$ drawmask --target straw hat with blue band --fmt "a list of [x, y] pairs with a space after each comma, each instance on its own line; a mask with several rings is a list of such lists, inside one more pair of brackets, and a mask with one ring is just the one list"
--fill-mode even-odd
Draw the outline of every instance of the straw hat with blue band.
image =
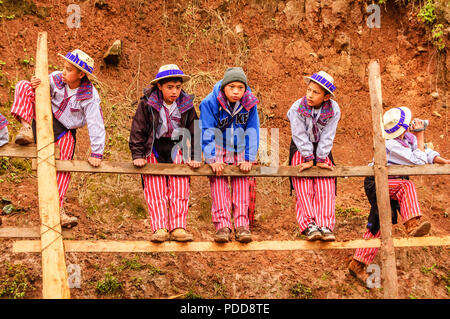
[[408, 130], [412, 115], [410, 109], [406, 107], [399, 107], [388, 110], [383, 116], [383, 122], [384, 130], [383, 134], [385, 139], [393, 139], [399, 136]]
[[183, 83], [184, 83], [190, 80], [192, 78], [189, 76], [184, 74], [182, 70], [180, 70], [178, 66], [175, 64], [167, 64], [169, 65], [164, 65], [160, 67], [158, 72], [155, 78], [150, 83], [150, 85], [155, 85], [161, 80], [167, 78], [182, 78]]
[[314, 81], [315, 82], [321, 86], [334, 97], [335, 96], [334, 92], [336, 89], [335, 84], [334, 86], [334, 81], [333, 77], [324, 71], [320, 71], [317, 73], [315, 73], [309, 77], [305, 76], [304, 79], [308, 85], [310, 81]]
[[71, 52], [68, 52], [64, 57], [63, 55], [58, 53], [58, 55], [76, 67], [83, 72], [89, 77], [93, 77], [95, 78], [97, 77], [93, 74], [94, 66], [94, 60], [87, 54], [81, 50], [77, 49], [76, 49]]

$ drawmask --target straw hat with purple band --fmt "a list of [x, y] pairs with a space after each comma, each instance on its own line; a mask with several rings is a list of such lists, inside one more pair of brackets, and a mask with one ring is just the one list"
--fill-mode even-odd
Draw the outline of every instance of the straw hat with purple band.
[[393, 139], [399, 136], [407, 130], [411, 121], [411, 117], [412, 117], [410, 109], [406, 107], [399, 107], [388, 110], [383, 116], [384, 136], [385, 139]]
[[334, 83], [334, 80], [332, 76], [327, 73], [323, 71], [319, 71], [318, 73], [315, 73], [309, 77], [305, 76], [304, 77], [305, 82], [309, 85], [309, 81], [313, 81], [320, 85], [321, 86], [328, 92], [333, 96], [335, 96], [334, 92], [336, 88], [333, 83]]
[[63, 55], [58, 53], [58, 55], [76, 67], [83, 72], [89, 77], [90, 76], [96, 78], [94, 74], [93, 73], [94, 65], [94, 61], [91, 57], [81, 50], [77, 49], [76, 49], [71, 52], [68, 52], [64, 57]]
[[184, 74], [182, 70], [180, 70], [178, 66], [175, 64], [167, 64], [169, 65], [164, 65], [160, 67], [158, 72], [155, 78], [150, 83], [150, 85], [155, 85], [161, 80], [167, 78], [173, 78], [177, 77], [182, 78], [183, 83], [184, 83], [190, 80], [192, 78], [189, 76]]

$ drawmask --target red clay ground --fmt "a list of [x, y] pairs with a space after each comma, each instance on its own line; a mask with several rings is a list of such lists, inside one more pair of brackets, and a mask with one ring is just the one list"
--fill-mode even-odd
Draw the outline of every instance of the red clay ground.
[[[260, 99], [259, 110], [262, 127], [280, 129], [280, 164], [287, 161], [290, 131], [286, 113], [292, 103], [304, 94], [305, 85], [301, 77], [322, 69], [334, 75], [337, 88], [337, 99], [342, 111], [333, 152], [338, 165], [365, 165], [373, 159], [372, 127], [366, 67], [371, 59], [378, 59], [381, 65], [384, 109], [404, 105], [411, 108], [415, 116], [432, 121], [425, 136], [444, 157], [449, 158], [447, 73], [449, 58], [445, 51], [438, 54], [430, 42], [430, 31], [417, 18], [418, 5], [389, 4], [381, 6], [381, 29], [369, 29], [366, 24], [367, 15], [364, 1], [196, 1], [128, 1], [105, 0], [79, 2], [82, 14], [81, 28], [69, 29], [66, 24], [68, 1], [34, 2], [38, 6], [2, 13], [0, 47], [0, 112], [11, 120], [10, 133], [14, 136], [18, 127], [9, 114], [15, 82], [32, 75], [37, 33], [47, 30], [49, 38], [49, 63], [57, 68], [62, 65], [56, 54], [80, 47], [94, 57], [107, 130], [106, 160], [131, 160], [127, 139], [139, 92], [148, 84], [162, 64], [175, 63], [194, 78], [185, 88], [196, 95], [196, 106], [222, 76], [226, 67], [240, 65], [246, 71], [250, 85]], [[383, 298], [383, 291], [363, 288], [347, 272], [346, 264], [352, 250], [328, 250], [324, 251], [116, 254], [94, 254], [66, 253], [67, 263], [79, 264], [82, 272], [81, 289], [71, 289], [71, 298], [166, 298], [181, 294], [188, 298]], [[67, 198], [66, 210], [79, 217], [80, 223], [73, 231], [73, 239], [148, 240], [151, 233], [145, 221], [147, 211], [138, 176], [96, 175], [74, 174]], [[450, 284], [449, 247], [396, 249], [400, 294], [401, 298], [447, 298]], [[257, 181], [257, 219], [253, 232], [254, 240], [300, 240], [295, 217], [295, 196], [290, 196], [288, 179], [264, 178]], [[0, 180], [0, 196], [9, 200], [20, 212], [2, 217], [4, 226], [39, 226], [35, 173], [23, 168], [24, 161], [3, 159]], [[339, 240], [360, 239], [365, 229], [369, 206], [364, 194], [362, 178], [338, 179], [336, 234]], [[449, 235], [449, 176], [411, 177], [416, 184], [423, 213], [432, 223], [432, 235]], [[211, 223], [209, 184], [207, 178], [192, 178], [188, 227], [198, 241], [212, 240], [214, 231]], [[25, 298], [42, 298], [40, 254], [11, 254], [12, 240], [0, 239], [0, 263], [22, 264], [33, 288], [26, 291]], [[117, 38], [123, 41], [123, 56], [117, 67], [105, 65], [102, 55]], [[100, 294], [96, 289], [99, 282], [105, 279], [106, 273], [113, 275], [124, 287], [111, 294]], [[90, 148], [86, 128], [79, 131], [76, 158], [85, 160]], [[403, 226], [394, 225], [394, 237], [406, 236]], [[0, 267], [0, 279], [8, 275], [7, 267]], [[448, 45], [448, 30], [444, 38]], [[27, 9], [32, 14], [21, 14]]]

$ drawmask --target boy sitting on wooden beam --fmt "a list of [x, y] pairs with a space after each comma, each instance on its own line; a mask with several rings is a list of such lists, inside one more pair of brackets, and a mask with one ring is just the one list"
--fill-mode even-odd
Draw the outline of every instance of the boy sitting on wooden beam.
[[[450, 160], [442, 158], [438, 152], [425, 148], [424, 141], [424, 131], [426, 127], [423, 121], [417, 118], [411, 121], [412, 117], [410, 109], [406, 107], [399, 107], [388, 110], [383, 117], [384, 132], [386, 141], [387, 165], [420, 165], [437, 163], [438, 164], [450, 164]], [[415, 186], [408, 176], [388, 176], [389, 195], [391, 200], [392, 218], [393, 223], [397, 224], [397, 211], [399, 211], [408, 235], [417, 237], [427, 235], [432, 225], [427, 221], [420, 221], [422, 215]], [[376, 195], [375, 178], [371, 176], [365, 178], [364, 183], [365, 192], [371, 205], [366, 232], [362, 237], [366, 239], [380, 237], [380, 226]], [[349, 272], [365, 285], [367, 280], [366, 266], [370, 264], [375, 258], [378, 248], [358, 248], [355, 253], [349, 265]]]
[[[105, 130], [99, 95], [96, 89], [91, 82], [93, 76], [94, 62], [92, 58], [83, 51], [77, 49], [72, 52], [68, 52], [66, 56], [57, 54], [64, 59], [64, 66], [63, 71], [55, 71], [49, 75], [51, 102], [53, 117], [54, 142], [60, 147], [60, 160], [71, 160], [74, 154], [76, 141], [76, 129], [82, 127], [87, 124], [91, 143], [91, 155], [87, 160], [94, 168], [101, 164], [105, 143]], [[23, 80], [16, 83], [14, 101], [11, 108], [11, 113], [22, 125], [15, 139], [15, 143], [23, 145], [35, 142], [33, 135], [36, 136], [35, 109], [35, 89], [42, 81], [33, 76], [30, 82]], [[57, 172], [57, 182], [60, 202], [61, 222], [61, 227], [70, 228], [75, 226], [79, 223], [77, 218], [66, 214], [63, 208], [63, 201], [70, 182], [71, 172]]]

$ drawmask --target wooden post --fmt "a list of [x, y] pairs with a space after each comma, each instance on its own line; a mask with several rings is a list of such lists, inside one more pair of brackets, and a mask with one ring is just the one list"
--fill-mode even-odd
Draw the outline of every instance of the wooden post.
[[53, 128], [52, 122], [53, 118], [52, 114], [50, 96], [50, 87], [48, 75], [47, 32], [39, 32], [37, 41], [36, 64], [36, 77], [40, 79], [41, 83], [36, 89], [36, 117], [37, 151], [37, 168], [38, 188], [39, 210], [41, 221], [41, 242], [42, 264], [43, 299], [63, 299], [70, 298], [70, 291], [68, 287], [68, 282], [62, 234], [62, 230], [60, 222], [59, 199], [56, 178], [55, 155]]
[[368, 67], [370, 97], [372, 113], [373, 128], [374, 158], [374, 166], [373, 166], [375, 178], [377, 199], [377, 204], [379, 213], [381, 237], [381, 246], [380, 251], [382, 266], [382, 273], [384, 293], [384, 298], [389, 299], [398, 299], [398, 285], [394, 245], [392, 235], [392, 222], [388, 183], [388, 173], [386, 156], [385, 141], [382, 134], [382, 116], [383, 112], [382, 107], [382, 100], [380, 68], [377, 61], [371, 61]]

